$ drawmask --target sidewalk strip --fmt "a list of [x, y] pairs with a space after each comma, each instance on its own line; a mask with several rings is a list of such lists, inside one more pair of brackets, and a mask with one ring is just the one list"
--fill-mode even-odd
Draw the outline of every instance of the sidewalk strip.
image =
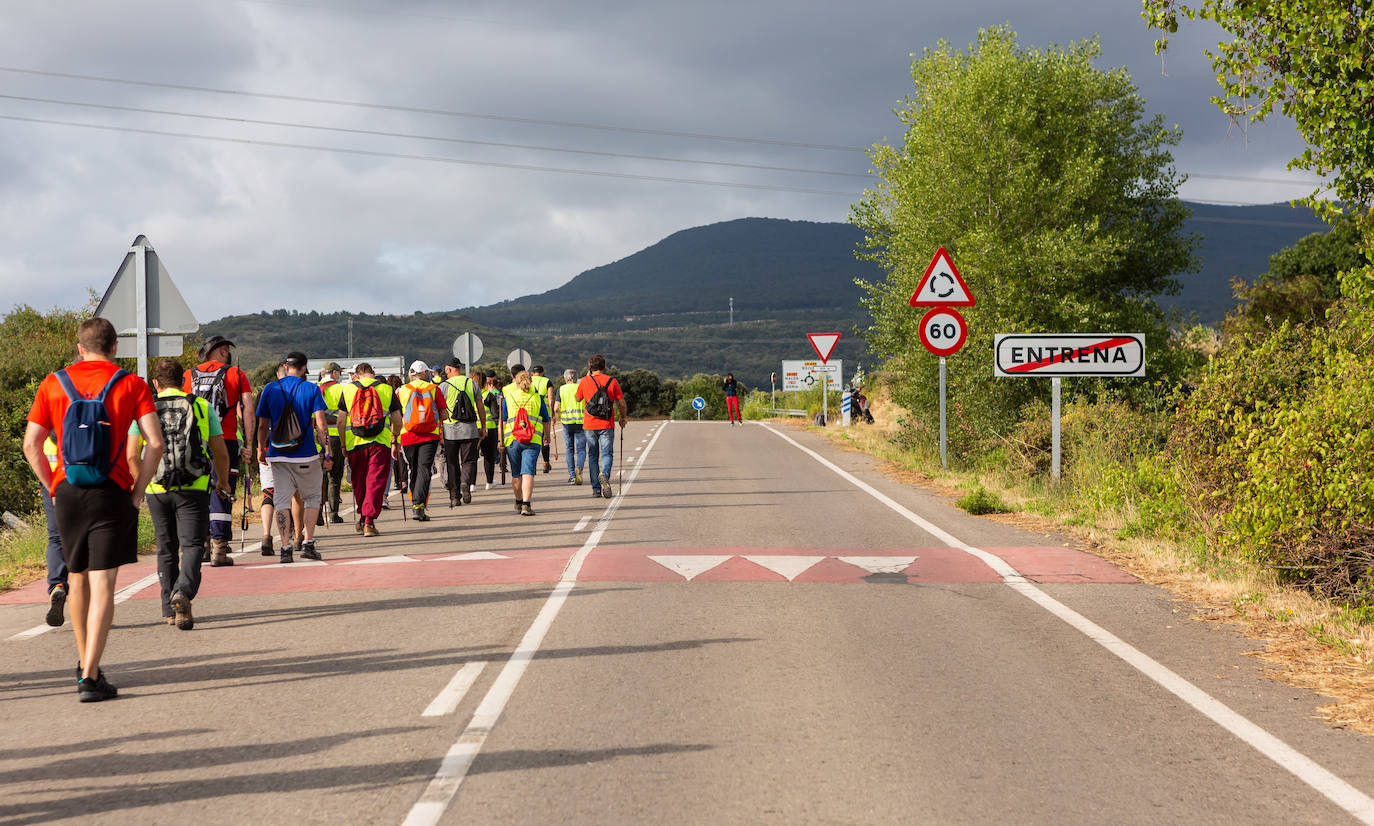
[[1289, 772], [1363, 823], [1374, 825], [1374, 800], [1356, 788], [1211, 696], [1179, 675], [1028, 582], [1021, 573], [1001, 558], [984, 550], [968, 545], [790, 437], [766, 424], [761, 424], [766, 428], [939, 540], [979, 558], [1000, 575], [1005, 583], [1113, 654]]
[[[636, 463], [624, 485], [606, 508], [585, 543], [570, 559], [558, 583], [521, 641], [478, 706], [468, 724], [444, 757], [437, 772], [403, 822], [403, 826], [433, 826], [442, 817], [455, 796], [472, 763], [497, 723], [529, 664], [537, 653], [544, 637], [575, 586], [578, 574], [586, 558], [598, 545], [620, 504], [635, 481], [642, 466]], [[664, 429], [659, 427], [643, 456], [651, 450]]]

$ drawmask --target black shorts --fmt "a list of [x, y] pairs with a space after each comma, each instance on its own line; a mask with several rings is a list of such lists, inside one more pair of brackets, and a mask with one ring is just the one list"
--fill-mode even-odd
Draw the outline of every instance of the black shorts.
[[76, 487], [64, 480], [56, 489], [54, 500], [56, 520], [63, 547], [63, 558], [70, 573], [80, 573], [90, 570], [108, 570], [137, 561], [138, 512], [134, 507], [129, 493], [110, 480], [97, 487]]

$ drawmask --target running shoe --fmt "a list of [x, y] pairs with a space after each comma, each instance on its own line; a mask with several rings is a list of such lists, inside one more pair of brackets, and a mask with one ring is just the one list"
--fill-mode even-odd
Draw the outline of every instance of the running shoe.
[[601, 491], [603, 498], [608, 499], [613, 498], [612, 490], [609, 481], [609, 477], [605, 474], [601, 474], [599, 479], [600, 483]]
[[190, 630], [195, 626], [191, 610], [191, 600], [183, 592], [177, 591], [170, 597], [170, 604], [174, 612], [174, 623], [179, 630]]
[[520, 513], [523, 516], [532, 516], [536, 515], [532, 509], [530, 503], [522, 503]]
[[64, 608], [67, 595], [67, 585], [59, 583], [52, 587], [49, 593], [50, 605], [45, 618], [47, 625], [54, 627], [60, 627], [64, 621]]
[[98, 671], [96, 678], [82, 678], [78, 680], [77, 689], [80, 702], [99, 702], [116, 697], [118, 693], [117, 689], [107, 681], [102, 672]]

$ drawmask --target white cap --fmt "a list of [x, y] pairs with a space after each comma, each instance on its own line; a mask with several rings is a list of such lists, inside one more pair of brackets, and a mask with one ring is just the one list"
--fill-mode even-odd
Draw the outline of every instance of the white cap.
[[409, 368], [410, 374], [419, 374], [425, 372], [430, 372], [431, 368], [422, 360], [417, 360], [412, 362]]

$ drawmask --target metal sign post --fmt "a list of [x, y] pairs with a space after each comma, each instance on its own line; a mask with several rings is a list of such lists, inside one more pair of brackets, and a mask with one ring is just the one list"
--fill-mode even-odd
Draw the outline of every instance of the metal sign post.
[[941, 459], [942, 469], [947, 470], [947, 441], [946, 418], [946, 357], [940, 356], [939, 361], [939, 450]]
[[1061, 378], [1055, 375], [1052, 379], [1052, 466], [1051, 471], [1052, 479], [1059, 481], [1061, 473]]

